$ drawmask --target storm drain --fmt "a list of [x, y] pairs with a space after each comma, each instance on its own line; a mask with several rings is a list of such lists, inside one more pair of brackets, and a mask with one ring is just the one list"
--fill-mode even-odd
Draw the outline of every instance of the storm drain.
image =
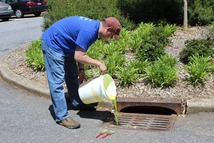
[[116, 126], [115, 118], [113, 114], [112, 120], [108, 120], [110, 121], [103, 124], [107, 127], [117, 128], [130, 129], [146, 130], [159, 131], [168, 131], [172, 129], [175, 123], [178, 114], [182, 114], [184, 110], [185, 103], [181, 100], [176, 99], [164, 100], [146, 100], [142, 98], [118, 98], [117, 102], [118, 112], [118, 123]]
[[112, 122], [110, 123], [106, 126], [115, 128], [132, 129], [145, 130], [162, 131], [167, 131], [171, 130], [176, 120], [176, 115], [155, 115], [145, 114], [127, 113], [119, 113], [118, 119], [119, 119], [118, 125], [117, 126], [115, 122]]

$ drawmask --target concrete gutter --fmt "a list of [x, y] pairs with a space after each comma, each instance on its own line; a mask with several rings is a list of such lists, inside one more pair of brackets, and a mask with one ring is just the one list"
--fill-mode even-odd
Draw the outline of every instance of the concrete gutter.
[[[8, 54], [7, 56], [3, 56], [1, 59], [0, 66], [0, 75], [4, 81], [5, 81], [10, 84], [17, 86], [35, 94], [41, 96], [48, 98], [50, 98], [49, 90], [47, 87], [37, 83], [34, 83], [30, 80], [16, 74], [12, 71], [9, 68], [7, 64], [7, 60], [9, 56]], [[186, 101], [186, 114], [193, 114], [201, 112], [214, 112], [214, 99], [191, 99]], [[100, 106], [103, 104], [106, 105], [104, 104], [106, 103], [101, 103]]]

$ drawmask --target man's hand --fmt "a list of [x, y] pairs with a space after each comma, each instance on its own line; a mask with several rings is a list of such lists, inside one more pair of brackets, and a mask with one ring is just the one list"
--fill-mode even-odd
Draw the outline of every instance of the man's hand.
[[106, 74], [107, 68], [108, 67], [104, 66], [106, 65], [100, 62], [99, 68], [103, 75], [105, 72]]

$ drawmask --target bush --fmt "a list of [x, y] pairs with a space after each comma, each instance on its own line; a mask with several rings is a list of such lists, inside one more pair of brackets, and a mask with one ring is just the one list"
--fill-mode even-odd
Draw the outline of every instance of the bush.
[[192, 39], [194, 40], [189, 40], [185, 42], [186, 48], [182, 49], [180, 53], [179, 52], [180, 61], [184, 63], [184, 64], [188, 64], [190, 59], [188, 58], [197, 54], [200, 56], [206, 57], [210, 57], [214, 55], [214, 40], [200, 40]]
[[187, 79], [191, 84], [195, 85], [204, 84], [205, 78], [208, 74], [208, 70], [212, 69], [212, 70], [214, 69], [214, 65], [212, 65], [211, 60], [211, 58], [210, 57], [206, 57], [200, 56], [197, 54], [198, 55], [194, 55], [190, 57], [190, 60], [189, 64], [185, 66], [186, 71], [189, 73], [189, 77]]
[[126, 67], [128, 68], [121, 68], [120, 71], [120, 76], [119, 85], [123, 87], [128, 87], [133, 84], [134, 84], [138, 76], [137, 71], [138, 70], [130, 66]]
[[192, 25], [205, 25], [210, 24], [213, 20], [214, 22], [214, 1], [212, 0], [188, 0], [188, 4], [189, 4], [188, 8], [189, 18], [189, 24]]
[[149, 60], [141, 61], [138, 59], [136, 59], [130, 62], [130, 67], [134, 67], [132, 68], [136, 69], [137, 74], [141, 75], [144, 74], [145, 74], [145, 68], [150, 65], [150, 62], [147, 61]]
[[178, 77], [177, 72], [176, 64], [177, 64], [176, 58], [173, 57], [169, 55], [166, 55], [162, 56], [156, 61], [152, 64], [149, 66], [145, 68], [145, 81], [149, 83], [155, 87], [160, 87], [164, 88], [172, 86], [174, 86]]
[[158, 42], [155, 38], [151, 36], [152, 37], [148, 37], [140, 47], [138, 51], [137, 52], [137, 58], [138, 58], [143, 61], [146, 60], [151, 61], [149, 62], [155, 61], [161, 56], [165, 54], [165, 52], [164, 45], [162, 43]]
[[179, 0], [163, 0], [165, 1], [157, 0], [120, 0], [120, 8], [124, 16], [125, 16], [132, 20], [136, 23], [147, 22], [151, 22], [155, 23], [159, 21], [159, 20], [163, 20], [168, 22], [171, 23], [180, 23], [181, 25], [182, 21], [183, 9], [182, 10], [183, 5], [183, 1]]
[[151, 35], [151, 31], [154, 27], [154, 25], [152, 24], [140, 23], [138, 27], [139, 28], [137, 28], [133, 31], [132, 32], [129, 37], [129, 42], [128, 42], [131, 49], [135, 52], [139, 51], [138, 50], [141, 46], [142, 45], [144, 44], [144, 40], [150, 36]]
[[142, 75], [145, 74], [145, 68], [151, 64], [147, 61], [141, 61], [137, 59], [135, 59], [128, 63], [129, 64], [125, 66], [127, 67], [123, 67], [119, 68], [119, 85], [124, 87], [128, 87], [133, 84], [137, 82], [135, 81], [140, 78], [141, 78]]
[[168, 42], [168, 37], [169, 37], [175, 32], [177, 28], [176, 25], [162, 24], [160, 23], [158, 26], [151, 31], [151, 36], [156, 37], [154, 38], [158, 40], [157, 41], [161, 43], [162, 43], [165, 47]]
[[119, 68], [122, 68], [124, 63], [126, 63], [125, 57], [118, 52], [114, 52], [114, 53], [111, 54], [113, 55], [109, 55], [105, 60], [105, 63], [107, 67], [108, 67], [107, 72], [114, 77], [118, 74]]
[[133, 48], [131, 49], [137, 53], [137, 58], [143, 61], [146, 60], [150, 61], [154, 61], [157, 60], [158, 57], [165, 54], [165, 50], [164, 48], [168, 42], [168, 40], [167, 38], [173, 34], [176, 29], [176, 26], [174, 25], [167, 25], [169, 24], [164, 25], [160, 25], [156, 26], [152, 24], [149, 24], [141, 23], [137, 29], [130, 35], [130, 46]]
[[[107, 0], [84, 0], [86, 1], [78, 0], [73, 1], [69, 0], [47, 0], [48, 8], [48, 13], [45, 17], [44, 25], [43, 30], [47, 29], [52, 24], [60, 19], [73, 15], [80, 15], [92, 18], [93, 19], [102, 19], [108, 16], [114, 16], [118, 18], [121, 22], [123, 27], [129, 30], [133, 30], [136, 26], [142, 22], [158, 23], [161, 21], [172, 24], [183, 25], [183, 1], [179, 0], [167, 0], [163, 1], [157, 0]], [[188, 13], [189, 17], [188, 20], [190, 25], [206, 25], [213, 21], [214, 21], [214, 16], [213, 18], [214, 12], [214, 0], [207, 0], [203, 1], [199, 0], [188, 0]]]
[[44, 25], [43, 29], [47, 29], [49, 27], [58, 20], [68, 16], [77, 15], [85, 16], [93, 19], [97, 19], [101, 20], [106, 17], [110, 16], [114, 16], [118, 18], [121, 22], [123, 27], [125, 27], [128, 29], [133, 29], [135, 26], [130, 20], [123, 17], [121, 15], [119, 8], [119, 0], [83, 0], [85, 1], [79, 0], [72, 1], [70, 0], [48, 0], [47, 3], [49, 7], [48, 9], [48, 13], [45, 17]]
[[39, 39], [41, 40], [33, 41], [31, 44], [27, 50], [26, 49], [25, 56], [28, 66], [32, 67], [35, 71], [44, 71], [45, 69], [44, 59], [43, 54], [41, 48], [41, 41], [43, 40]]

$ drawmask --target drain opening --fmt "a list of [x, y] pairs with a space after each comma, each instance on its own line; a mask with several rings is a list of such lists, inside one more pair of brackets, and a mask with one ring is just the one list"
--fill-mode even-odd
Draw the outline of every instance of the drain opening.
[[132, 107], [127, 107], [120, 110], [120, 112], [129, 113], [136, 113], [147, 114], [151, 114], [166, 115], [170, 115], [175, 114], [177, 113], [173, 110], [168, 108], [155, 106], [130, 106]]

